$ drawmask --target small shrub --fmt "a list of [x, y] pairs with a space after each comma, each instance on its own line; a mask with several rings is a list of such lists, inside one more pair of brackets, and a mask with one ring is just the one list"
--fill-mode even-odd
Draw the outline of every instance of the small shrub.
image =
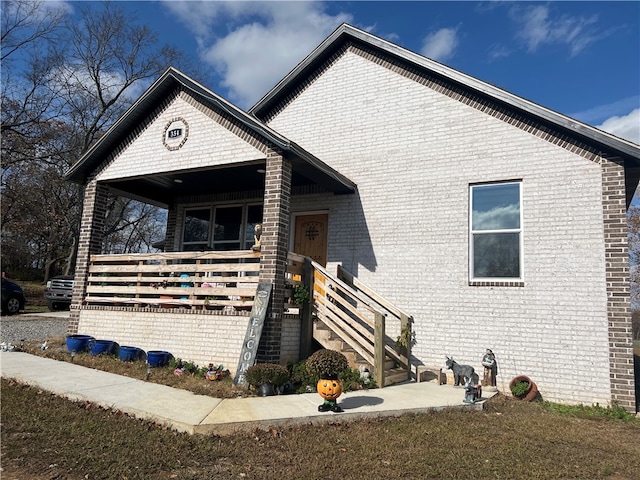
[[310, 391], [314, 391], [319, 378], [310, 372], [306, 365], [306, 361], [302, 361], [289, 367], [290, 371], [290, 378], [295, 388], [296, 393], [307, 393]]
[[299, 284], [293, 287], [293, 296], [292, 298], [295, 305], [301, 305], [307, 302], [310, 296], [308, 286], [301, 284]]
[[376, 388], [377, 386], [374, 379], [370, 377], [367, 381], [363, 379], [358, 369], [354, 369], [348, 368], [341, 373], [339, 377], [343, 384], [343, 391], [351, 391]]
[[350, 367], [346, 358], [342, 353], [333, 350], [325, 349], [317, 351], [308, 358], [306, 362], [307, 367], [310, 373], [318, 376], [318, 378], [335, 378]]
[[170, 368], [175, 368], [179, 367], [183, 368], [183, 372], [189, 374], [197, 376], [203, 376], [206, 372], [208, 370], [207, 367], [200, 367], [193, 362], [189, 361], [184, 361], [179, 358], [175, 359], [171, 359], [169, 363]]
[[525, 395], [526, 395], [530, 388], [530, 384], [528, 382], [522, 381], [521, 382], [517, 382], [511, 389], [512, 394], [517, 397], [521, 397]]
[[248, 383], [254, 387], [258, 387], [266, 383], [270, 383], [278, 387], [283, 385], [289, 381], [289, 372], [286, 367], [278, 364], [266, 363], [254, 365], [248, 368], [245, 374], [245, 378]]

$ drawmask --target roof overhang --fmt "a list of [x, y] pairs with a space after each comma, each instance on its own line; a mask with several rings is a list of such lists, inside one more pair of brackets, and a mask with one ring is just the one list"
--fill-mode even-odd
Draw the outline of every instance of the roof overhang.
[[[254, 161], [227, 165], [205, 169], [183, 170], [142, 176], [108, 180], [103, 182], [117, 194], [166, 208], [178, 198], [215, 194], [225, 194], [237, 192], [251, 192], [261, 196], [265, 188], [265, 179], [266, 161]], [[310, 190], [332, 192], [336, 194], [349, 194], [355, 192], [355, 184], [346, 184], [318, 167], [298, 158], [292, 160], [292, 178], [291, 187], [293, 192]]]

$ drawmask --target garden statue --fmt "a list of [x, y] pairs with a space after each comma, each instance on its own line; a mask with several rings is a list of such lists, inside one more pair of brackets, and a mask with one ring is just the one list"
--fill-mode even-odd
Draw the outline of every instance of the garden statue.
[[338, 379], [321, 379], [317, 382], [317, 392], [324, 400], [323, 404], [318, 406], [318, 411], [323, 412], [331, 411], [337, 413], [344, 411], [337, 403], [337, 398], [342, 394], [342, 382]]
[[482, 393], [482, 387], [479, 385], [472, 385], [469, 379], [465, 384], [465, 397], [463, 401], [465, 403], [474, 403], [481, 398]]
[[456, 362], [452, 358], [446, 357], [446, 367], [452, 370], [454, 375], [454, 386], [460, 386], [460, 381], [464, 380], [465, 385], [467, 383], [474, 385], [478, 384], [478, 376], [475, 372], [474, 368], [469, 365], [460, 365]]
[[343, 388], [342, 382], [339, 378], [340, 374], [349, 368], [348, 359], [340, 352], [328, 349], [322, 349], [317, 351], [308, 358], [306, 362], [306, 366], [309, 373], [319, 378], [317, 385], [317, 392], [324, 400], [323, 404], [318, 406], [318, 411], [323, 412], [343, 412], [343, 410], [337, 403], [338, 397], [342, 394]]
[[495, 356], [491, 349], [487, 349], [485, 354], [482, 359], [482, 364], [484, 368], [484, 376], [482, 382], [483, 386], [487, 387], [487, 390], [495, 391], [497, 386], [496, 379], [497, 365], [496, 361]]
[[257, 223], [254, 228], [254, 245], [250, 248], [254, 251], [260, 251], [261, 249], [261, 243], [262, 225], [259, 223]]

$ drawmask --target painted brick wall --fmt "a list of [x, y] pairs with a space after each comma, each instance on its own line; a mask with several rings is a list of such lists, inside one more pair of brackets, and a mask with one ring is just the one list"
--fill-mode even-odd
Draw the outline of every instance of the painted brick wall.
[[[111, 162], [98, 178], [99, 181], [110, 179], [128, 177], [158, 172], [163, 172], [204, 167], [264, 158], [264, 153], [241, 139], [231, 131], [218, 123], [221, 119], [214, 111], [200, 105], [196, 108], [194, 100], [183, 92], [178, 96], [148, 125], [142, 130], [134, 141]], [[179, 117], [187, 122], [189, 131], [187, 141], [179, 150], [169, 151], [163, 144], [164, 129], [172, 120]]]
[[[339, 263], [415, 317], [416, 344], [412, 349], [416, 360], [430, 366], [443, 366], [445, 355], [451, 355], [461, 363], [471, 363], [482, 373], [480, 362], [486, 348], [492, 348], [498, 360], [498, 386], [504, 391], [513, 375], [526, 374], [535, 380], [546, 400], [566, 402], [607, 404], [611, 400], [601, 166], [522, 129], [487, 114], [391, 70], [348, 51], [294, 98], [289, 105], [268, 124], [356, 182], [359, 194], [346, 196], [316, 195], [292, 198], [291, 211], [329, 209], [329, 270]], [[484, 287], [468, 285], [468, 220], [469, 184], [504, 180], [522, 180], [524, 225], [524, 287]]]
[[122, 310], [116, 311], [84, 309], [80, 313], [78, 333], [90, 335], [98, 339], [115, 340], [118, 344], [139, 347], [146, 351], [153, 350], [167, 350], [175, 357], [194, 362], [200, 366], [206, 366], [210, 363], [222, 364], [235, 374], [249, 318], [245, 316], [232, 316], [189, 314], [175, 315], [162, 312], [140, 312]]

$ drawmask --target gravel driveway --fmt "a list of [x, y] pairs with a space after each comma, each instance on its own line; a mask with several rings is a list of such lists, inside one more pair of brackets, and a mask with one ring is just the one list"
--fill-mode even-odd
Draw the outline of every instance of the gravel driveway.
[[50, 337], [57, 337], [66, 336], [67, 320], [66, 315], [54, 316], [16, 315], [14, 316], [2, 316], [0, 319], [0, 342], [11, 343], [15, 345], [19, 345], [21, 340], [28, 341], [43, 341]]

